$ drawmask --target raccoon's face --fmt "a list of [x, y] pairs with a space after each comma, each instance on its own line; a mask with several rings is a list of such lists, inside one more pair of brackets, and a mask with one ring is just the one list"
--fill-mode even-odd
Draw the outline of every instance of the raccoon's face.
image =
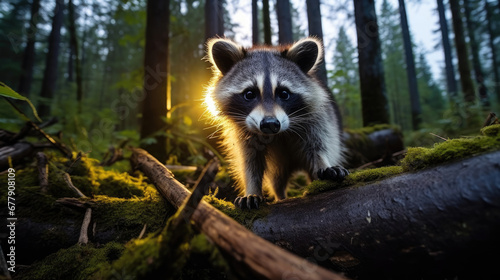
[[212, 92], [207, 92], [207, 98], [217, 106], [220, 113], [248, 132], [263, 134], [276, 134], [304, 124], [296, 124], [299, 119], [303, 121], [308, 112], [318, 100], [314, 97], [314, 93], [319, 85], [307, 74], [320, 60], [322, 48], [320, 42], [312, 38], [306, 38], [286, 49], [245, 49], [231, 41], [224, 39], [215, 39], [209, 42], [208, 47], [209, 60], [213, 63], [216, 73], [223, 76], [218, 79]]

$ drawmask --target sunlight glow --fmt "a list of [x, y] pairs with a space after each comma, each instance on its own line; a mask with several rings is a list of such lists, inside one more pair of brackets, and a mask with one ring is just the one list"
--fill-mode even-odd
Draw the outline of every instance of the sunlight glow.
[[215, 86], [211, 84], [206, 87], [205, 92], [204, 102], [203, 103], [208, 112], [213, 116], [211, 117], [216, 117], [219, 115], [220, 111], [212, 96]]

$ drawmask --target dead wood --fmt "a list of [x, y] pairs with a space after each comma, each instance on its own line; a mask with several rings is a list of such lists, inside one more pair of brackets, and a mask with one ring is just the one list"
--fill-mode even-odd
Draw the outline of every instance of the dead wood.
[[62, 198], [58, 199], [55, 203], [59, 205], [64, 205], [62, 206], [70, 207], [76, 209], [84, 209], [97, 206], [96, 205], [96, 203], [90, 200], [86, 201], [87, 200], [82, 200], [78, 198], [73, 198], [65, 197], [67, 198]]
[[0, 170], [6, 170], [9, 166], [9, 157], [12, 161], [12, 164], [15, 164], [32, 154], [34, 150], [33, 145], [28, 143], [24, 143], [20, 142], [9, 146], [5, 146], [0, 148]]
[[[191, 218], [197, 228], [206, 235], [228, 256], [228, 260], [232, 261], [240, 268], [239, 272], [247, 278], [255, 277], [269, 279], [285, 279], [295, 277], [295, 279], [345, 279], [344, 277], [317, 266], [286, 251], [256, 236], [245, 228], [204, 201], [200, 201]], [[188, 190], [176, 180], [168, 169], [145, 151], [141, 149], [133, 149], [131, 160], [132, 166], [144, 172], [157, 188], [161, 195], [177, 208], [181, 207], [190, 194]]]
[[110, 147], [105, 155], [102, 164], [101, 162], [101, 166], [110, 166], [116, 162], [124, 159], [123, 154], [123, 149], [120, 148]]
[[76, 188], [72, 182], [70, 175], [68, 173], [64, 172], [63, 175], [63, 177], [68, 187], [79, 197], [85, 198], [86, 197], [77, 187]]
[[88, 243], [88, 230], [90, 223], [91, 219], [92, 209], [91, 208], [87, 208], [85, 214], [82, 224], [80, 232], [80, 238], [79, 236], [78, 244], [83, 244], [83, 245]]
[[[91, 219], [92, 210], [89, 206], [86, 210], [84, 218], [82, 224], [80, 232], [80, 236], [78, 242], [78, 244], [87, 244], [88, 242], [88, 231]], [[76, 195], [81, 198], [86, 198], [86, 196], [72, 183], [70, 175], [64, 171], [63, 176], [65, 181], [70, 189], [75, 192]]]
[[347, 272], [349, 276], [361, 279], [446, 279], [500, 279], [500, 274], [496, 268], [499, 261], [498, 253], [500, 246], [500, 151], [417, 172], [402, 175], [364, 186], [347, 188], [298, 199], [285, 200], [270, 206], [270, 212], [266, 217], [253, 222], [252, 231], [267, 240], [284, 247], [305, 258], [313, 258], [325, 266]]
[[34, 123], [32, 122], [28, 122], [33, 128], [36, 131], [48, 141], [56, 148], [62, 152], [66, 157], [71, 158], [72, 156], [72, 152], [66, 147], [61, 143], [55, 140], [48, 134], [44, 131], [38, 126]]
[[368, 134], [360, 133], [353, 131], [347, 131], [343, 134], [345, 144], [347, 148], [347, 160], [346, 168], [356, 168], [368, 163], [374, 163], [375, 167], [384, 166], [395, 164], [397, 160], [393, 159], [393, 154], [397, 154], [397, 152], [404, 150], [403, 135], [399, 130], [392, 128], [385, 128], [387, 129], [376, 130]]

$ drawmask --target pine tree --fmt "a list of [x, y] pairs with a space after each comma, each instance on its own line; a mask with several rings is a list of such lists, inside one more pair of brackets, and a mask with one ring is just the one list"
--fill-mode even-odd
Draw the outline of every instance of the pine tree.
[[437, 8], [439, 16], [440, 29], [441, 33], [442, 41], [442, 46], [444, 54], [445, 60], [445, 68], [447, 88], [449, 96], [452, 100], [456, 99], [458, 92], [454, 66], [452, 60], [452, 56], [449, 38], [448, 23], [445, 14], [445, 10], [443, 0], [437, 0]]
[[408, 87], [407, 76], [405, 70], [405, 57], [403, 43], [403, 38], [401, 32], [397, 10], [386, 0], [384, 0], [381, 5], [380, 30], [384, 60], [385, 79], [387, 91], [390, 102], [391, 122], [398, 125], [404, 130], [408, 130], [412, 129], [410, 115], [407, 113], [410, 112], [409, 92]]
[[472, 62], [477, 85], [478, 89], [479, 97], [482, 105], [486, 107], [489, 106], [489, 101], [487, 91], [485, 84], [485, 79], [482, 68], [480, 58], [480, 47], [479, 42], [476, 37], [477, 25], [472, 15], [473, 10], [472, 3], [468, 0], [464, 0], [464, 12], [466, 24], [469, 40], [469, 44], [472, 55]]
[[345, 30], [344, 26], [340, 26], [338, 34], [333, 59], [333, 63], [336, 67], [330, 77], [332, 84], [332, 89], [342, 114], [345, 128], [357, 128], [363, 126], [361, 110], [361, 101], [359, 89], [359, 77], [358, 68], [356, 64], [356, 50], [349, 38]]
[[436, 82], [434, 81], [430, 66], [425, 58], [424, 53], [420, 53], [417, 60], [416, 67], [418, 75], [418, 80], [422, 103], [422, 116], [424, 124], [435, 124], [441, 119], [446, 106], [446, 104], [442, 94], [442, 91]]
[[463, 27], [462, 15], [461, 10], [461, 6], [459, 0], [450, 0], [449, 2], [452, 13], [452, 20], [455, 37], [455, 46], [457, 50], [457, 53], [460, 78], [462, 89], [464, 96], [464, 101], [470, 104], [475, 102], [476, 98], [473, 83], [471, 77], [471, 73], [469, 65], [469, 60], [467, 46], [465, 39], [465, 35]]
[[404, 46], [406, 70], [407, 74], [409, 91], [411, 108], [412, 124], [413, 130], [418, 130], [421, 122], [421, 112], [420, 99], [416, 75], [415, 64], [410, 35], [404, 0], [399, 0], [399, 5], [400, 19], [402, 31], [403, 41]]

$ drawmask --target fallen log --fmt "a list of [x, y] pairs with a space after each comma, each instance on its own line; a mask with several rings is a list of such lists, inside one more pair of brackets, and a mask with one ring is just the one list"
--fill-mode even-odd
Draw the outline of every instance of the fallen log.
[[404, 151], [403, 136], [400, 130], [394, 127], [383, 125], [372, 127], [368, 127], [355, 130], [346, 130], [343, 135], [345, 145], [347, 149], [346, 168], [356, 168], [362, 165], [373, 162], [376, 167], [391, 165], [396, 163], [396, 161], [392, 159], [394, 154], [403, 150]]
[[264, 218], [254, 220], [252, 231], [263, 238], [286, 248], [300, 256], [317, 260], [321, 265], [346, 272], [348, 276], [359, 279], [446, 279], [500, 279], [497, 267], [499, 261], [500, 237], [500, 152], [494, 152], [413, 173], [405, 174], [360, 187], [352, 187], [297, 199], [289, 199], [270, 206], [270, 213]]
[[[273, 279], [345, 279], [344, 277], [308, 262], [256, 236], [245, 228], [204, 201], [202, 201], [195, 210], [191, 218], [197, 228], [209, 238], [228, 256], [228, 260], [232, 261], [237, 265], [242, 276], [246, 278]], [[172, 173], [162, 164], [142, 149], [133, 149], [131, 160], [132, 166], [144, 172], [157, 188], [161, 195], [177, 208], [182, 206], [190, 193], [184, 186], [174, 179]]]

